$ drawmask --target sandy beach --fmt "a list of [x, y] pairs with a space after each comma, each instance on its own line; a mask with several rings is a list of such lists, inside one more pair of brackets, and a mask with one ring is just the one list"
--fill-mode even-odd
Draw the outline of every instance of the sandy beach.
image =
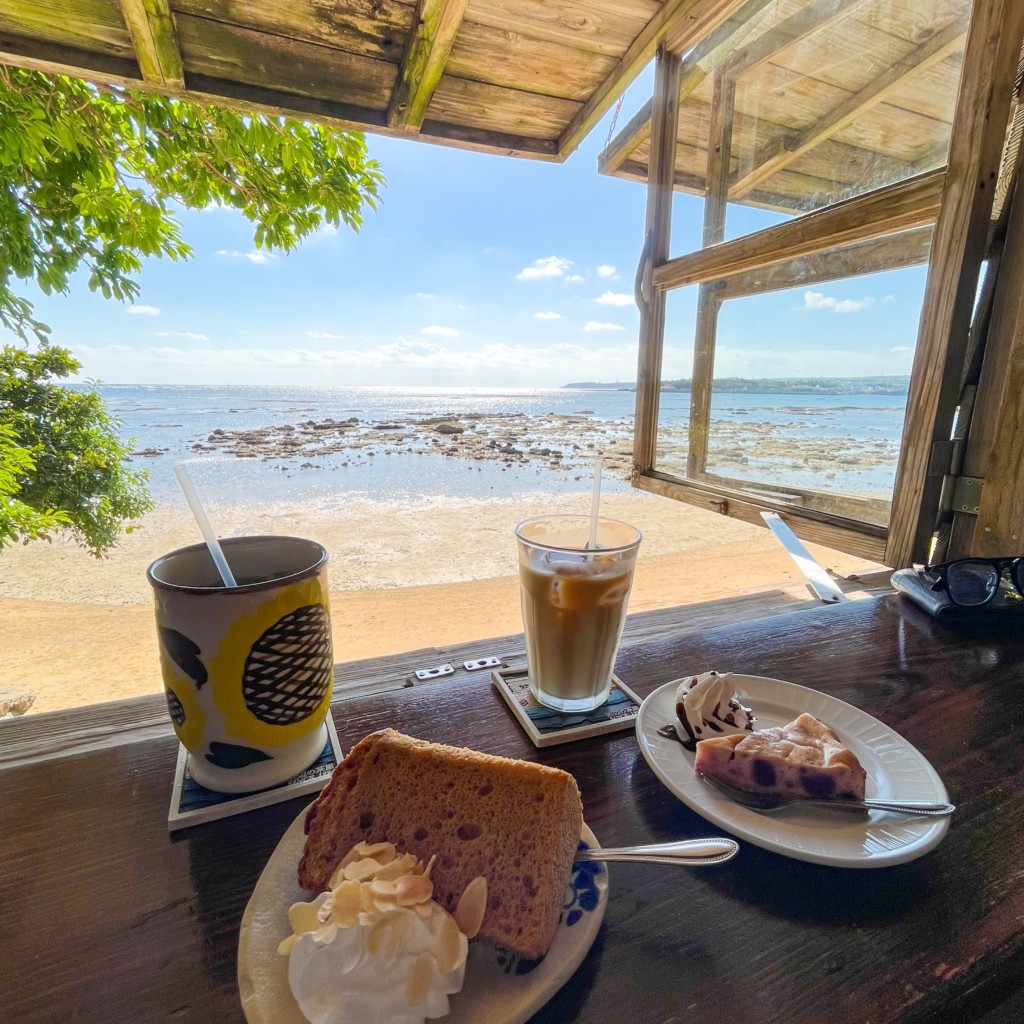
[[[209, 510], [223, 535], [288, 534], [318, 539], [330, 552], [331, 607], [335, 659], [340, 662], [519, 632], [521, 624], [513, 527], [520, 519], [552, 511], [587, 513], [590, 495], [582, 494], [475, 500], [437, 497], [400, 505], [366, 500], [324, 504], [314, 502], [261, 507], [221, 506]], [[105, 558], [97, 560], [62, 538], [5, 549], [0, 556], [0, 619], [9, 654], [1, 686], [35, 696], [32, 714], [156, 692], [162, 689], [146, 568], [158, 555], [200, 539], [184, 505], [162, 504]], [[792, 562], [769, 531], [647, 493], [609, 493], [602, 504], [602, 513], [634, 523], [645, 534], [629, 609], [633, 612], [756, 592], [802, 580]], [[875, 567], [873, 563], [822, 548], [811, 549], [821, 563], [845, 574]]]

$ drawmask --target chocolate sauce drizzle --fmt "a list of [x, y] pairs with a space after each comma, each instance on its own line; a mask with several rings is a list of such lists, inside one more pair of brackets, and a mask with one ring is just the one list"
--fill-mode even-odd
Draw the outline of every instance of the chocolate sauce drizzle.
[[688, 736], [684, 738], [673, 724], [666, 724], [657, 730], [658, 735], [678, 742], [687, 750], [694, 753], [696, 749], [696, 740]]

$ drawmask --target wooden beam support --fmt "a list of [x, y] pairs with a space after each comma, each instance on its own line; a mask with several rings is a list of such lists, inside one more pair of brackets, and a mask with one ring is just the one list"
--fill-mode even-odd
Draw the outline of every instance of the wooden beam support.
[[184, 88], [184, 71], [181, 53], [177, 38], [169, 0], [120, 0], [121, 9], [134, 46], [136, 56], [143, 79], [148, 82], [176, 89]]
[[660, 45], [657, 52], [654, 91], [654, 130], [651, 143], [651, 159], [647, 195], [645, 241], [637, 273], [637, 303], [640, 309], [640, 325], [634, 429], [633, 480], [654, 469], [655, 462], [666, 303], [666, 293], [652, 286], [652, 270], [667, 258], [670, 244], [680, 64], [679, 57]]
[[[718, 319], [721, 303], [708, 283], [702, 283], [698, 289], [692, 373], [687, 464], [687, 477], [699, 480], [705, 474], [710, 430], [711, 408]], [[735, 79], [723, 64], [715, 74], [711, 115], [708, 136], [708, 152], [702, 238], [702, 248], [719, 245], [725, 238], [728, 180], [730, 167], [735, 106]]]
[[420, 0], [413, 28], [408, 40], [400, 71], [388, 108], [387, 121], [390, 126], [417, 132], [422, 126], [432, 97], [444, 73], [446, 63], [462, 22], [469, 0]]
[[941, 169], [857, 197], [779, 225], [668, 261], [653, 270], [653, 284], [659, 290], [704, 282], [809, 255], [886, 234], [930, 224], [939, 214], [945, 171]]
[[633, 81], [655, 54], [661, 40], [670, 35], [673, 40], [669, 51], [679, 54], [700, 40], [743, 5], [744, 0], [665, 0], [661, 9], [645, 27], [605, 80], [601, 83], [559, 137], [558, 150], [563, 159], [570, 155], [628, 85]]
[[904, 430], [904, 442], [897, 471], [886, 564], [897, 567], [928, 559], [935, 525], [943, 477], [950, 467], [935, 456], [949, 445], [980, 267], [985, 254], [990, 218], [1024, 33], [1024, 5], [1017, 0], [975, 0], [963, 60], [964, 69], [953, 122], [947, 177], [924, 297]]
[[721, 301], [795, 288], [816, 285], [863, 275], [910, 267], [927, 263], [934, 229], [928, 226], [881, 237], [830, 252], [823, 252], [802, 260], [760, 268], [711, 283], [717, 299]]
[[754, 188], [857, 120], [861, 115], [884, 102], [909, 79], [933, 67], [963, 48], [964, 31], [958, 20], [938, 32], [923, 44], [911, 51], [865, 87], [849, 96], [824, 118], [792, 139], [774, 140], [754, 158], [752, 167], [730, 185], [730, 199], [739, 200]]

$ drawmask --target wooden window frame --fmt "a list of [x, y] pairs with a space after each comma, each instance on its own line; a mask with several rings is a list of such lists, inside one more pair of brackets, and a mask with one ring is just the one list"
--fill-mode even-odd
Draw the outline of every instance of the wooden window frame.
[[[636, 294], [641, 313], [632, 483], [636, 487], [761, 525], [761, 511], [778, 511], [801, 538], [898, 567], [927, 560], [937, 519], [943, 478], [949, 471], [949, 450], [974, 299], [987, 238], [1024, 28], [1024, 5], [1017, 0], [975, 0], [970, 18], [947, 165], [732, 241], [723, 241], [725, 199], [705, 211], [704, 248], [670, 260], [671, 215], [682, 56], [663, 42], [658, 49], [652, 110], [645, 241], [637, 273]], [[843, 261], [835, 251], [846, 245], [876, 245], [872, 258], [895, 265], [885, 236], [929, 231], [930, 255], [889, 524], [886, 528], [760, 496], [736, 487], [680, 477], [655, 469], [667, 292], [693, 283], [699, 286], [698, 306], [753, 292], [766, 270], [798, 257], [817, 254], [837, 265]], [[714, 333], [709, 341], [696, 337], [692, 400], [695, 409], [709, 408]], [[728, 98], [716, 91], [710, 138], [727, 139]], [[708, 189], [728, 165], [727, 146], [709, 147]]]

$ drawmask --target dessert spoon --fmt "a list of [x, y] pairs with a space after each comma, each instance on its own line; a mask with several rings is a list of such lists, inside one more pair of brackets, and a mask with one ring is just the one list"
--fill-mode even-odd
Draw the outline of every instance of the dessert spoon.
[[575, 862], [592, 861], [610, 861], [667, 864], [694, 867], [706, 866], [723, 863], [735, 856], [739, 849], [739, 844], [732, 839], [702, 838], [663, 843], [615, 848], [579, 849], [574, 858]]
[[930, 817], [943, 817], [951, 815], [956, 807], [949, 802], [921, 800], [893, 800], [870, 798], [864, 800], [840, 799], [835, 800], [803, 798], [776, 793], [756, 792], [743, 790], [698, 771], [702, 781], [725, 796], [739, 803], [757, 810], [772, 811], [791, 805], [860, 812], [874, 810]]

